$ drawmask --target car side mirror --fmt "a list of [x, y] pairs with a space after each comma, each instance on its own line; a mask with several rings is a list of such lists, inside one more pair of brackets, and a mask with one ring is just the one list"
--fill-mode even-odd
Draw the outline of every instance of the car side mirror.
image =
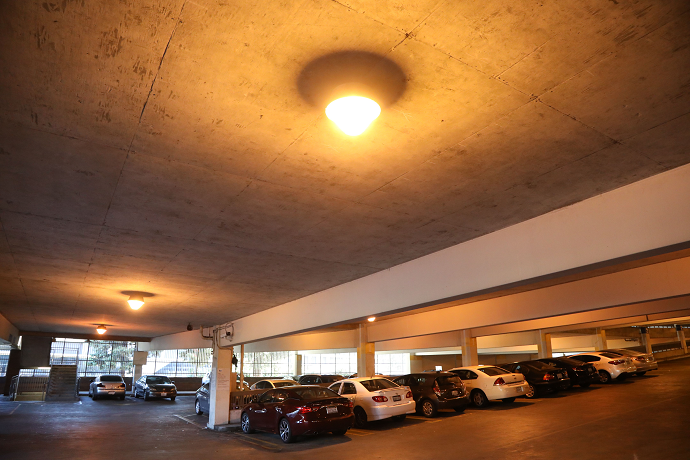
[[170, 381], [172, 382], [170, 383], [175, 384], [175, 381], [173, 380]]

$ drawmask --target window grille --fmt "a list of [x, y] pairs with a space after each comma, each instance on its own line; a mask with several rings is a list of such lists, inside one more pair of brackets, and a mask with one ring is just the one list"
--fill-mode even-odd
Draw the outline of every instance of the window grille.
[[9, 359], [10, 349], [11, 351], [11, 345], [0, 345], [0, 377], [5, 376]]

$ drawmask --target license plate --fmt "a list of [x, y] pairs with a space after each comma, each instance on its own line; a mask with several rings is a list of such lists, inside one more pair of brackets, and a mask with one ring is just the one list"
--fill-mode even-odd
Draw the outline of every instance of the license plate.
[[401, 401], [401, 396], [399, 395], [394, 395], [393, 397], [393, 401]]
[[113, 391], [109, 391], [108, 393], [109, 395], [113, 395], [116, 393]]
[[165, 397], [166, 395], [167, 397], [167, 393], [163, 392], [162, 394], [161, 392], [161, 396]]
[[326, 409], [326, 413], [329, 414], [337, 414], [338, 412], [338, 411], [337, 407], [333, 406], [327, 406]]
[[458, 391], [457, 390], [453, 390], [452, 393], [453, 396], [457, 396], [458, 395]]

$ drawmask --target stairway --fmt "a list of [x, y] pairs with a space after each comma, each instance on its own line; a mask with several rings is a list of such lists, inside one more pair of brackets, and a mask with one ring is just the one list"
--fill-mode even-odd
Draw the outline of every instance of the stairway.
[[77, 365], [53, 365], [51, 368], [45, 401], [74, 401], [78, 399], [76, 386], [77, 382]]

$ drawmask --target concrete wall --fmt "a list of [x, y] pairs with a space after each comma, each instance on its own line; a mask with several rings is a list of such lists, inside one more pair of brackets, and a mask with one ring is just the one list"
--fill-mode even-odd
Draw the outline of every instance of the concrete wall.
[[8, 343], [16, 345], [19, 337], [18, 331], [16, 327], [11, 323], [2, 315], [0, 313], [0, 343]]
[[52, 337], [24, 336], [22, 340], [21, 368], [50, 367], [50, 353], [52, 342]]

